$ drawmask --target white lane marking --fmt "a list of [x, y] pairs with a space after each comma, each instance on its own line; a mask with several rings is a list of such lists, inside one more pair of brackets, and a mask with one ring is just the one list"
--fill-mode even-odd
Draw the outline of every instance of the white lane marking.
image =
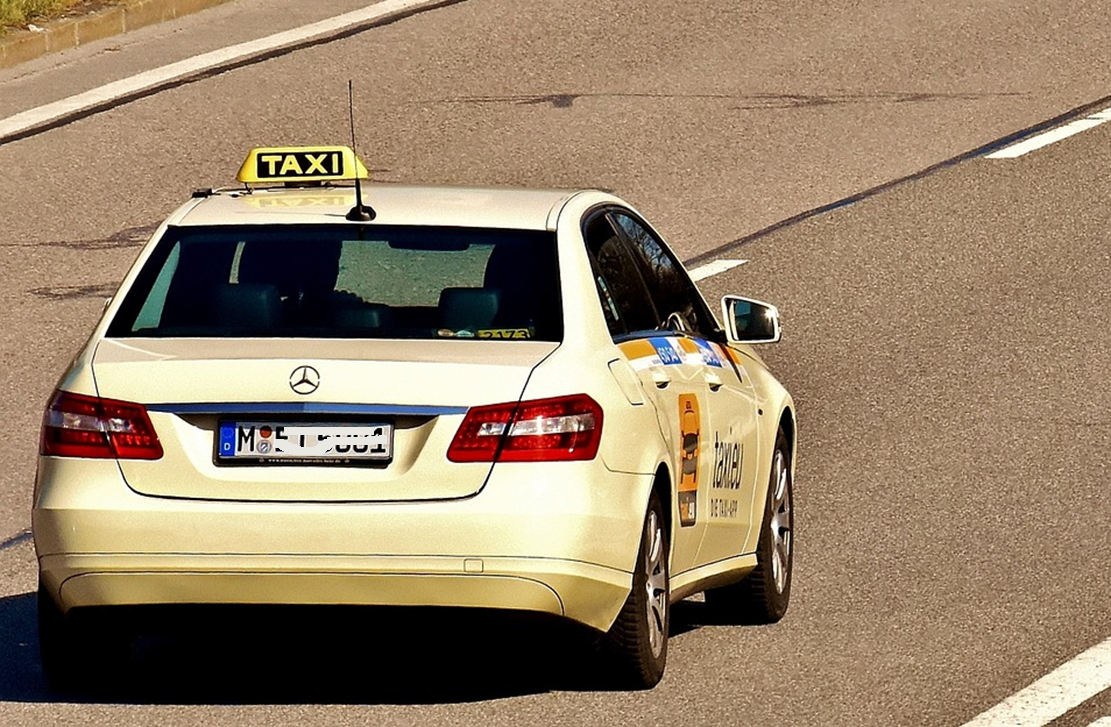
[[692, 270], [688, 271], [691, 278], [696, 282], [716, 275], [748, 262], [747, 260], [733, 259], [719, 259], [706, 264]]
[[1015, 158], [1074, 135], [1098, 126], [1111, 120], [1111, 107], [1104, 110], [1062, 126], [1037, 135], [987, 155], [987, 159], [1006, 159]]
[[1096, 695], [1111, 688], [1111, 637], [1089, 649], [967, 723], [963, 727], [1042, 727], [1057, 718]]
[[150, 89], [159, 85], [193, 75], [220, 65], [283, 48], [361, 24], [381, 19], [392, 14], [438, 4], [441, 0], [384, 0], [365, 8], [304, 26], [214, 51], [148, 71], [48, 104], [13, 115], [0, 121], [0, 138], [38, 127], [68, 115], [98, 106], [130, 94]]

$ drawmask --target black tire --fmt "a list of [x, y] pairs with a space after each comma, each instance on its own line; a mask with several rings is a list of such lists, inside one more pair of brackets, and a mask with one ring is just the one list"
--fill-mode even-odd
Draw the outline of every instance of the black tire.
[[44, 676], [51, 689], [68, 692], [107, 687], [126, 665], [130, 650], [130, 642], [123, 634], [106, 622], [68, 616], [62, 612], [46, 589], [40, 583], [37, 601], [38, 633], [40, 657]]
[[759, 539], [757, 545], [757, 566], [741, 582], [709, 590], [705, 593], [707, 605], [716, 620], [726, 623], [765, 624], [778, 622], [786, 613], [790, 598], [794, 551], [793, 486], [790, 463], [790, 446], [782, 430], [777, 435]]
[[650, 496], [634, 572], [632, 589], [620, 613], [605, 637], [603, 643], [615, 685], [621, 688], [646, 689], [654, 687], [662, 678], [666, 663], [670, 614], [669, 545], [663, 509], [657, 494], [653, 492]]

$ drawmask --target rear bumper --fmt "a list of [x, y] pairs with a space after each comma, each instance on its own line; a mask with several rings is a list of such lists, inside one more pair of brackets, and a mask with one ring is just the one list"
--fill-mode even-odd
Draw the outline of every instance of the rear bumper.
[[[608, 628], [629, 591], [630, 577], [619, 571], [570, 561], [513, 559], [472, 559], [450, 563], [433, 559], [285, 557], [91, 555], [87, 556], [46, 556], [39, 561], [46, 583], [58, 583], [60, 600], [65, 607], [172, 604], [243, 604], [437, 606], [531, 611], [563, 616], [599, 629]], [[484, 568], [483, 572], [467, 572], [465, 568]]]
[[471, 607], [540, 612], [566, 617], [597, 629], [608, 629], [628, 595], [651, 477], [611, 473], [595, 461], [554, 468], [499, 464], [482, 492], [466, 500], [410, 503], [256, 503], [152, 498], [128, 490], [114, 462], [42, 458], [33, 521], [41, 578], [63, 608], [165, 604], [316, 604]]

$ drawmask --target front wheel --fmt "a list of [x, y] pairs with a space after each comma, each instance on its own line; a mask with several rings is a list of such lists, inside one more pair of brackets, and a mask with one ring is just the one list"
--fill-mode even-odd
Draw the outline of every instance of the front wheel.
[[757, 567], [738, 583], [710, 590], [705, 593], [707, 604], [722, 621], [757, 624], [775, 623], [782, 619], [788, 607], [790, 596], [794, 549], [794, 532], [793, 499], [790, 462], [790, 448], [784, 433], [779, 431], [772, 459], [764, 514], [757, 549]]
[[636, 689], [646, 689], [655, 686], [662, 678], [666, 662], [670, 612], [669, 563], [669, 546], [662, 505], [657, 494], [653, 492], [650, 498], [634, 573], [632, 589], [620, 613], [604, 639], [604, 646], [611, 662], [619, 686]]

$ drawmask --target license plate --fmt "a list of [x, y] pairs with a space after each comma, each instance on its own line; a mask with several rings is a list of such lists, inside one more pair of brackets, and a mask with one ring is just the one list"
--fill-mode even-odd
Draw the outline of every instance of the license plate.
[[383, 461], [392, 459], [393, 427], [389, 424], [323, 423], [290, 423], [251, 421], [223, 421], [219, 428], [218, 459], [227, 460], [305, 461], [342, 462], [354, 460], [367, 461]]

